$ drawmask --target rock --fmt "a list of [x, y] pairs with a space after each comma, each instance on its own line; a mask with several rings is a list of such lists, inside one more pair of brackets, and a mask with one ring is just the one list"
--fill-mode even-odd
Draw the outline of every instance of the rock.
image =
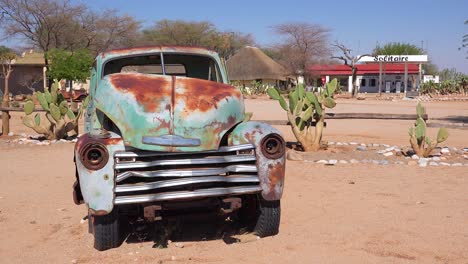
[[418, 164], [416, 161], [412, 160], [407, 163], [407, 164], [413, 166]]
[[80, 222], [80, 224], [83, 224], [87, 222], [87, 220], [83, 219], [81, 219]]
[[429, 165], [432, 166], [438, 166], [440, 165], [436, 162], [431, 161], [430, 163], [429, 161]]
[[426, 167], [428, 163], [428, 159], [426, 158], [423, 158], [419, 159], [418, 163], [420, 167]]
[[76, 143], [78, 139], [76, 138], [74, 139], [73, 139], [69, 142], [72, 143]]
[[386, 160], [381, 160], [381, 162], [380, 160], [378, 164], [381, 165], [387, 165], [390, 163]]
[[463, 148], [462, 151], [464, 152], [468, 152], [468, 148]]
[[348, 184], [355, 184], [355, 182], [353, 181], [349, 181]]
[[443, 162], [438, 163], [443, 166], [451, 166], [451, 164], [449, 163]]
[[177, 243], [179, 242], [175, 243], [174, 242], [174, 246], [180, 248], [184, 248], [184, 244], [182, 243]]
[[10, 136], [14, 136], [14, 132], [10, 132], [9, 131], [8, 136], [12, 137]]
[[351, 164], [355, 164], [360, 163], [359, 161], [355, 159], [351, 159], [350, 162]]
[[382, 154], [385, 156], [388, 157], [393, 155], [393, 152], [387, 152]]
[[468, 159], [468, 155], [464, 155], [462, 156], [464, 159]]
[[381, 144], [377, 144], [375, 143], [371, 145], [374, 147], [379, 147], [380, 145]]
[[367, 149], [367, 147], [365, 146], [361, 146], [363, 145], [359, 146], [355, 149], [358, 151], [366, 151]]
[[445, 147], [443, 148], [442, 148], [440, 152], [445, 154], [446, 153], [450, 153], [450, 152], [449, 148]]
[[367, 147], [373, 147], [373, 144], [367, 144]]
[[339, 160], [339, 163], [342, 164], [348, 164], [349, 162], [345, 160]]
[[346, 142], [343, 143], [344, 146], [348, 146], [349, 144]]
[[316, 163], [323, 164], [325, 164], [329, 162], [326, 160], [319, 160], [317, 161], [316, 162]]
[[395, 156], [398, 156], [399, 157], [403, 155], [404, 154], [400, 151], [402, 150], [397, 151], [395, 152]]
[[382, 154], [386, 152], [386, 150], [385, 150], [380, 150], [375, 153]]
[[358, 145], [358, 143], [356, 142], [349, 142], [349, 145]]
[[440, 157], [441, 160], [446, 160], [448, 158], [444, 157]]
[[461, 163], [454, 163], [450, 166], [463, 166], [463, 164]]
[[418, 160], [420, 157], [417, 155], [415, 154], [410, 157], [414, 160]]
[[394, 149], [394, 147], [389, 147], [384, 150], [388, 152], [390, 151], [393, 151]]
[[304, 160], [302, 155], [296, 151], [294, 150], [289, 150], [287, 153], [287, 159], [293, 161], [302, 161]]
[[338, 163], [338, 160], [330, 160], [325, 164], [328, 165], [334, 165]]
[[380, 164], [380, 161], [376, 160], [375, 160], [370, 161], [374, 164], [378, 164], [376, 165]]
[[390, 147], [390, 145], [386, 144], [382, 144], [382, 146], [386, 148]]
[[338, 146], [342, 146], [344, 144], [340, 142], [337, 142], [336, 145]]
[[334, 145], [336, 143], [331, 141], [330, 141], [329, 140], [328, 145]]
[[365, 163], [370, 163], [373, 161], [368, 159], [364, 159], [360, 162]]
[[435, 156], [437, 157], [432, 157], [432, 160], [435, 161], [440, 161], [441, 159], [442, 158]]
[[362, 146], [366, 147], [367, 145], [365, 143], [361, 143], [360, 146]]

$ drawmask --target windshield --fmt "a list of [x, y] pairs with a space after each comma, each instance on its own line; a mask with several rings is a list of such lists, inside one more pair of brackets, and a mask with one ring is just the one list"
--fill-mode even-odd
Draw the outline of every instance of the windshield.
[[185, 54], [160, 54], [154, 54], [120, 58], [107, 62], [104, 67], [104, 76], [110, 74], [124, 72], [134, 72], [146, 74], [168, 75], [181, 76], [219, 82], [223, 82], [216, 62], [211, 58], [206, 56]]

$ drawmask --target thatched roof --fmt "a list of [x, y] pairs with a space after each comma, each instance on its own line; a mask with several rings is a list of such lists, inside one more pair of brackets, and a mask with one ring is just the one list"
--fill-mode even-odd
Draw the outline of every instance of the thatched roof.
[[252, 80], [261, 79], [286, 80], [287, 75], [286, 70], [279, 64], [269, 57], [259, 49], [255, 47], [246, 46], [238, 51], [234, 56], [227, 60], [226, 65], [230, 80], [236, 81], [239, 80]]
[[27, 52], [25, 52], [15, 60], [14, 64], [19, 65], [32, 65], [45, 66], [45, 62], [44, 55], [43, 53], [33, 52], [35, 51], [31, 50]]

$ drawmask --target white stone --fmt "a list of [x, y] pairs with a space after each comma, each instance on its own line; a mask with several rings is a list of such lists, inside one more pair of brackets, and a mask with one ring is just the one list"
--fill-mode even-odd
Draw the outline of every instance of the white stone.
[[318, 160], [320, 161], [316, 161], [316, 163], [325, 164], [329, 162], [326, 160]]
[[420, 158], [422, 159], [419, 159], [418, 163], [420, 167], [426, 167], [428, 163], [428, 159], [424, 158]]
[[443, 162], [438, 163], [443, 166], [451, 166], [451, 164], [449, 163]]
[[371, 145], [374, 147], [379, 147], [380, 145], [381, 144], [377, 144], [375, 143]]
[[393, 151], [394, 149], [394, 147], [389, 147], [384, 150], [388, 152], [389, 151]]
[[461, 163], [454, 163], [450, 166], [463, 166], [463, 164]]
[[338, 146], [342, 146], [344, 144], [340, 142], [337, 142], [336, 145]]
[[432, 160], [435, 161], [439, 161], [442, 159], [439, 157], [432, 157]]
[[9, 131], [8, 136], [14, 136], [14, 132], [10, 132]]
[[468, 159], [468, 155], [463, 155], [464, 160], [465, 159]]
[[365, 143], [361, 143], [360, 146], [362, 146], [366, 147], [367, 145]]
[[339, 163], [342, 164], [348, 164], [349, 162], [345, 160], [339, 160]]
[[331, 141], [330, 141], [329, 140], [328, 145], [334, 145], [336, 143]]
[[443, 147], [445, 148], [442, 148], [440, 152], [443, 153], [450, 153], [450, 151], [447, 147]]
[[350, 162], [350, 163], [354, 164], [361, 163], [359, 161], [355, 159], [351, 159]]
[[387, 144], [386, 144], [383, 144], [381, 145], [387, 148], [391, 146]]
[[344, 141], [343, 145], [348, 146], [349, 144], [345, 142]]
[[350, 145], [358, 145], [358, 143], [356, 142], [349, 142]]
[[338, 163], [338, 160], [329, 160], [327, 164], [328, 165], [334, 165]]
[[415, 160], [416, 160], [420, 158], [418, 155], [415, 154], [410, 157]]
[[387, 152], [386, 150], [378, 150], [380, 151], [376, 151], [376, 153], [381, 154], [383, 154]]
[[431, 161], [430, 163], [429, 161], [429, 165], [432, 166], [438, 166], [440, 165], [436, 162]]
[[393, 154], [393, 152], [389, 152], [382, 154], [387, 157], [394, 155]]

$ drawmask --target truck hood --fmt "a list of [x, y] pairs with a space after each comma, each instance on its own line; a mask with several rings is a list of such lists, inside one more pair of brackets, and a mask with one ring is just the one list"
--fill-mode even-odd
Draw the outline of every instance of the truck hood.
[[153, 75], [134, 73], [118, 73], [105, 76], [100, 82], [95, 98], [96, 108], [101, 111], [114, 122], [121, 132], [125, 145], [145, 150], [178, 152], [187, 151], [200, 151], [217, 149], [225, 133], [244, 119], [244, 107], [242, 95], [238, 89], [229, 85], [205, 80], [184, 77]]

